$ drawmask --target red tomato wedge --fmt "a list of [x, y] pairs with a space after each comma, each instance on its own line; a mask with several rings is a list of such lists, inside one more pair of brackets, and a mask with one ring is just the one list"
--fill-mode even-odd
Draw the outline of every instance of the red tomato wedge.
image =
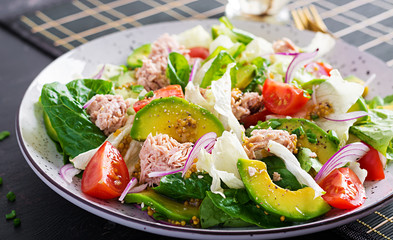
[[242, 118], [240, 121], [241, 122], [242, 122], [245, 128], [249, 128], [251, 126], [255, 126], [258, 122], [259, 121], [264, 121], [266, 120], [266, 116], [272, 114], [272, 112], [271, 112], [265, 108], [261, 111], [250, 115]]
[[307, 102], [310, 98], [310, 95], [303, 90], [293, 85], [277, 82], [266, 78], [263, 88], [262, 93], [265, 106], [268, 110], [274, 113], [284, 115], [290, 115], [295, 113], [299, 111]]
[[120, 196], [130, 180], [127, 167], [120, 153], [110, 142], [106, 141], [98, 150], [92, 158], [85, 169], [82, 178], [81, 188], [83, 193], [95, 197], [102, 199], [111, 199]]
[[204, 47], [194, 47], [189, 49], [190, 51], [189, 53], [190, 57], [194, 58], [198, 58], [205, 59], [209, 56], [209, 49], [208, 49]]
[[334, 170], [318, 184], [327, 192], [322, 197], [328, 204], [336, 208], [343, 209], [352, 209], [361, 206], [364, 202], [366, 198], [365, 189], [361, 182], [355, 173], [349, 168], [339, 168]]
[[369, 145], [367, 146], [371, 149], [358, 161], [360, 165], [360, 168], [367, 170], [367, 173], [366, 180], [371, 180], [369, 181], [376, 180], [381, 180], [385, 178], [384, 169], [383, 164], [380, 158], [378, 151]]
[[165, 97], [174, 96], [182, 98], [184, 98], [184, 95], [182, 89], [180, 85], [170, 85], [163, 88], [157, 90], [153, 92], [154, 94], [152, 97], [143, 99], [136, 102], [133, 106], [134, 111], [137, 112], [153, 100], [156, 99]]

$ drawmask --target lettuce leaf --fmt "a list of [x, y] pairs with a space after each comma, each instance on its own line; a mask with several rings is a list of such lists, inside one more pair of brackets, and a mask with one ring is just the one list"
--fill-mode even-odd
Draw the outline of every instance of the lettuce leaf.
[[201, 47], [209, 48], [210, 45], [212, 41], [212, 38], [208, 32], [200, 25], [199, 25], [195, 27], [194, 27], [179, 34], [175, 36], [178, 41], [180, 45], [184, 45], [186, 48]]
[[53, 129], [56, 133], [64, 155], [73, 158], [82, 153], [100, 146], [106, 137], [101, 130], [90, 121], [89, 117], [82, 106], [92, 97], [97, 94], [112, 94], [112, 83], [104, 80], [86, 79], [78, 79], [71, 82], [65, 85], [56, 82], [44, 85], [40, 97], [44, 112], [47, 114]]
[[168, 56], [168, 63], [166, 71], [166, 77], [170, 80], [170, 84], [173, 85], [180, 85], [184, 91], [185, 87], [187, 86], [190, 75], [190, 67], [187, 60], [182, 54], [175, 52], [171, 52]]
[[388, 110], [384, 109], [371, 109], [369, 112], [369, 120], [365, 122], [362, 122], [354, 126], [350, 127], [350, 133], [354, 135], [366, 143], [373, 147], [385, 156], [386, 156], [388, 160], [393, 160], [392, 155], [393, 125], [393, 111]]
[[[227, 189], [223, 192], [225, 197], [211, 192], [207, 192], [207, 198], [209, 198], [215, 206], [231, 217], [237, 219], [241, 219], [241, 220], [250, 224], [265, 228], [271, 228], [287, 226], [293, 224], [286, 221], [280, 221], [280, 216], [270, 213], [266, 214], [263, 208], [258, 208], [255, 203], [251, 201], [246, 190], [244, 189]], [[200, 212], [201, 219], [206, 219], [206, 214], [205, 210]]]
[[[227, 65], [236, 61], [233, 58], [229, 53], [225, 51], [221, 51], [217, 56], [211, 63], [210, 67], [209, 68], [206, 72], [200, 84], [200, 87], [205, 88], [206, 88], [211, 85], [212, 82], [221, 78], [222, 78], [227, 69]], [[236, 76], [235, 78], [236, 73], [234, 71], [238, 68], [234, 67], [231, 72], [232, 87], [233, 86], [234, 86], [236, 82]]]
[[157, 192], [163, 195], [179, 200], [186, 200], [191, 198], [200, 199], [204, 199], [206, 195], [206, 190], [207, 192], [210, 188], [211, 183], [212, 179], [208, 174], [196, 173], [191, 174], [189, 178], [183, 178], [180, 173], [173, 174], [167, 175], [161, 178], [159, 186], [152, 188]]

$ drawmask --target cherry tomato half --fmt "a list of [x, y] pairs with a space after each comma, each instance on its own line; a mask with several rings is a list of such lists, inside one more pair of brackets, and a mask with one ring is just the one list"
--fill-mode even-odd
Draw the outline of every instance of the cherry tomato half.
[[322, 197], [328, 204], [336, 208], [343, 209], [352, 209], [361, 206], [364, 202], [366, 198], [365, 189], [361, 182], [355, 173], [349, 168], [339, 168], [334, 170], [318, 184], [327, 192]]
[[358, 161], [360, 165], [360, 168], [367, 170], [367, 173], [366, 180], [381, 180], [385, 178], [384, 169], [383, 164], [380, 158], [378, 151], [369, 145], [367, 146], [371, 149]]
[[209, 56], [209, 49], [202, 47], [194, 47], [189, 49], [190, 51], [189, 53], [190, 57], [194, 58], [198, 58], [205, 59]]
[[153, 97], [147, 98], [140, 100], [133, 105], [133, 108], [135, 112], [137, 112], [150, 102], [155, 99], [172, 96], [181, 97], [179, 98], [184, 98], [184, 95], [182, 89], [180, 85], [170, 85], [163, 88], [157, 90], [152, 93], [154, 93]]
[[82, 192], [88, 195], [102, 199], [111, 199], [117, 197], [119, 197], [124, 190], [130, 180], [127, 167], [120, 153], [110, 142], [106, 141], [98, 150], [92, 158], [85, 169], [82, 178], [81, 186]]
[[299, 111], [307, 102], [310, 98], [310, 95], [301, 89], [296, 87], [296, 86], [284, 83], [276, 82], [270, 79], [266, 79], [263, 88], [262, 93], [265, 106], [268, 110], [274, 113], [284, 115], [290, 115], [295, 113]]

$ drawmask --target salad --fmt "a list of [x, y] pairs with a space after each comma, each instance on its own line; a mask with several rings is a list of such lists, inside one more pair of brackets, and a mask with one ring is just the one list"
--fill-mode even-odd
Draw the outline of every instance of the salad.
[[288, 37], [271, 42], [235, 27], [224, 17], [209, 30], [199, 26], [175, 35], [163, 34], [157, 39], [133, 50], [124, 65], [105, 64], [98, 66], [97, 73], [88, 78], [75, 79], [66, 84], [55, 82], [43, 85], [39, 101], [43, 108], [43, 119], [48, 134], [63, 157], [64, 165], [60, 170], [61, 178], [70, 183], [77, 177], [81, 178], [81, 189], [84, 194], [101, 199], [111, 199], [127, 204], [135, 204], [155, 220], [173, 225], [204, 228], [257, 226], [263, 228], [274, 228], [288, 226], [316, 219], [335, 208], [349, 210], [361, 206], [367, 198], [364, 186], [365, 181], [378, 181], [385, 178], [384, 169], [393, 157], [392, 141], [393, 135], [393, 96], [377, 97], [367, 100], [368, 86], [375, 76], [362, 80], [354, 76], [342, 76], [339, 71], [324, 60], [324, 55], [334, 47], [335, 40], [328, 35], [317, 33], [308, 46], [297, 46]]

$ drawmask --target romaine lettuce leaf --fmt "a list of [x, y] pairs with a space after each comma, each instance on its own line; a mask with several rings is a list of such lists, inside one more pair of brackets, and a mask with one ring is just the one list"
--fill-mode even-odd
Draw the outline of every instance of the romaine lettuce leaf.
[[175, 36], [180, 45], [184, 45], [186, 48], [201, 47], [209, 48], [210, 45], [212, 41], [212, 37], [201, 25], [197, 25], [199, 26], [194, 27], [179, 34]]
[[54, 130], [58, 137], [59, 143], [63, 150], [63, 154], [72, 158], [76, 157], [79, 154], [98, 147], [106, 138], [102, 131], [90, 121], [89, 117], [82, 106], [93, 96], [97, 94], [112, 94], [112, 83], [104, 80], [84, 79], [79, 79], [71, 82], [65, 85], [56, 82], [44, 85], [40, 97], [44, 112], [46, 113]]

